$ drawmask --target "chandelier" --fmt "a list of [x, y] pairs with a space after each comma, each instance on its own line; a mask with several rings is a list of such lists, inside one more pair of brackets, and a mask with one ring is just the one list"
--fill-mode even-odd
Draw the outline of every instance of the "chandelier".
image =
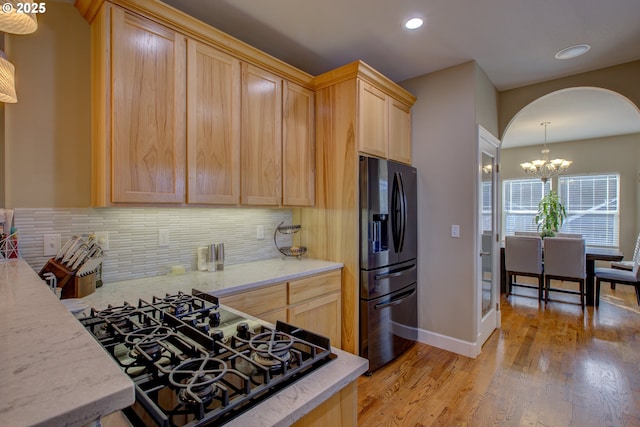
[[542, 122], [541, 125], [545, 127], [544, 146], [542, 153], [542, 159], [534, 160], [530, 162], [522, 163], [519, 165], [524, 169], [525, 174], [540, 178], [544, 182], [553, 177], [566, 171], [573, 161], [562, 159], [558, 159], [550, 160], [549, 155], [550, 151], [547, 147], [547, 127], [551, 122]]

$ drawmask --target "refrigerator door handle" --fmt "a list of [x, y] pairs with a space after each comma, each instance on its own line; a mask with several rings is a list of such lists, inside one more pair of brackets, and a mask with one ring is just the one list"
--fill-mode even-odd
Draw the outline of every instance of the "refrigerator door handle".
[[392, 237], [393, 237], [394, 249], [396, 253], [400, 252], [402, 249], [403, 232], [404, 224], [405, 209], [403, 209], [404, 202], [403, 197], [403, 193], [401, 177], [398, 172], [394, 172], [394, 175], [392, 187], [392, 192], [391, 209], [392, 213], [391, 217]]
[[399, 251], [397, 251], [402, 253], [405, 239], [405, 233], [407, 222], [407, 196], [405, 191], [403, 178], [401, 173], [396, 172], [399, 178], [401, 202], [401, 214], [402, 218]]
[[400, 304], [402, 301], [412, 296], [416, 293], [416, 289], [413, 289], [410, 291], [402, 294], [397, 297], [386, 303], [383, 303], [377, 304], [373, 307], [377, 310], [383, 309], [392, 306]]
[[416, 268], [416, 264], [409, 266], [396, 270], [391, 271], [388, 273], [378, 275], [374, 276], [375, 281], [389, 278], [398, 277], [404, 274], [409, 271], [415, 270]]
[[392, 219], [392, 231], [394, 243], [394, 248], [397, 253], [402, 252], [404, 243], [407, 218], [407, 197], [405, 193], [404, 185], [401, 172], [394, 172], [394, 176], [392, 188], [392, 195], [391, 208], [393, 212]]

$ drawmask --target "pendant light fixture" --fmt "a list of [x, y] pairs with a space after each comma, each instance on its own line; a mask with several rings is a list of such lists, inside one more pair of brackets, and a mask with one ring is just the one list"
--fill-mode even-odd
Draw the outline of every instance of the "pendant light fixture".
[[0, 50], [0, 102], [9, 103], [17, 103], [17, 98], [15, 88], [15, 68], [13, 64], [6, 59], [4, 52]]
[[[16, 34], [29, 34], [35, 32], [38, 26], [36, 13], [43, 13], [46, 9], [46, 3], [34, 3], [33, 0], [3, 0], [1, 7], [0, 18], [0, 32]], [[0, 102], [9, 103], [16, 103], [17, 99], [15, 87], [15, 68], [13, 64], [9, 62], [4, 52], [0, 49]]]
[[541, 125], [545, 127], [544, 140], [544, 147], [542, 151], [542, 159], [535, 160], [520, 164], [526, 174], [540, 178], [544, 182], [553, 177], [565, 172], [572, 163], [572, 161], [563, 159], [557, 159], [551, 160], [549, 155], [550, 151], [547, 147], [547, 127], [551, 122], [542, 122]]
[[2, 3], [2, 12], [0, 12], [0, 31], [15, 34], [29, 34], [35, 32], [38, 26], [35, 12], [42, 12], [41, 7], [46, 7], [44, 3], [40, 3], [34, 4], [32, 0], [4, 0]]

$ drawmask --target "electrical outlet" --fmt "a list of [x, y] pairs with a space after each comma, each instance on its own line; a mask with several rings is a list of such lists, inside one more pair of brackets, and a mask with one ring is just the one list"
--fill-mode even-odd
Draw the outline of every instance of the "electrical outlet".
[[460, 226], [458, 225], [451, 225], [451, 237], [454, 238], [459, 238], [460, 236]]
[[170, 244], [170, 233], [169, 229], [160, 229], [159, 232], [159, 247], [168, 247]]
[[96, 241], [100, 246], [103, 251], [105, 251], [109, 250], [109, 233], [105, 231], [101, 231], [103, 232], [95, 232], [93, 233], [95, 237]]
[[258, 225], [257, 228], [256, 235], [256, 239], [260, 240], [264, 239], [264, 225]]
[[61, 234], [45, 234], [44, 237], [44, 243], [43, 248], [44, 252], [44, 256], [51, 256], [55, 255], [60, 251], [61, 247]]

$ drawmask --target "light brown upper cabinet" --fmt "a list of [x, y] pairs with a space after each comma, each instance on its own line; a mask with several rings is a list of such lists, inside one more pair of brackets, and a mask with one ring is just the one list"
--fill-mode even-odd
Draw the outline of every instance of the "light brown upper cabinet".
[[283, 128], [282, 159], [282, 167], [283, 205], [290, 206], [314, 206], [315, 197], [315, 135], [314, 92], [299, 85], [284, 80]]
[[188, 191], [187, 202], [192, 203], [215, 204], [238, 204], [240, 195], [240, 90], [241, 68], [239, 60], [205, 44], [188, 39], [187, 120]]
[[287, 206], [312, 206], [314, 202], [314, 95], [312, 91], [252, 65], [243, 63], [242, 68], [241, 185], [241, 202], [246, 205]]
[[[104, 127], [100, 155], [104, 157], [105, 174], [101, 177], [104, 197], [108, 194], [109, 178], [112, 186], [111, 202], [177, 203], [185, 201], [185, 160], [186, 40], [184, 36], [151, 21], [117, 8], [109, 8], [112, 12], [109, 31], [111, 42], [110, 56], [101, 60], [111, 61], [111, 73], [107, 75], [107, 84], [112, 90], [111, 108], [101, 105], [106, 111], [97, 118]], [[111, 163], [107, 160], [111, 154]]]
[[408, 164], [412, 164], [411, 137], [411, 108], [405, 104], [391, 97], [388, 99], [389, 113], [389, 131], [388, 154], [389, 159]]
[[156, 0], [137, 0], [134, 5], [129, 1], [76, 0], [75, 6], [91, 25], [92, 51], [92, 206], [117, 206], [123, 204], [194, 204], [288, 206], [309, 206], [314, 204], [314, 77]]
[[241, 200], [243, 204], [252, 205], [268, 205], [277, 206], [281, 204], [282, 142], [282, 78], [249, 64], [242, 63], [242, 121], [241, 144]]
[[389, 127], [388, 122], [388, 112], [387, 95], [383, 92], [372, 85], [361, 80], [358, 80], [358, 93], [359, 97], [358, 108], [358, 151], [387, 159], [388, 131]]
[[404, 163], [411, 164], [411, 107], [386, 94], [381, 90], [366, 81], [358, 79], [358, 150], [363, 153]]

